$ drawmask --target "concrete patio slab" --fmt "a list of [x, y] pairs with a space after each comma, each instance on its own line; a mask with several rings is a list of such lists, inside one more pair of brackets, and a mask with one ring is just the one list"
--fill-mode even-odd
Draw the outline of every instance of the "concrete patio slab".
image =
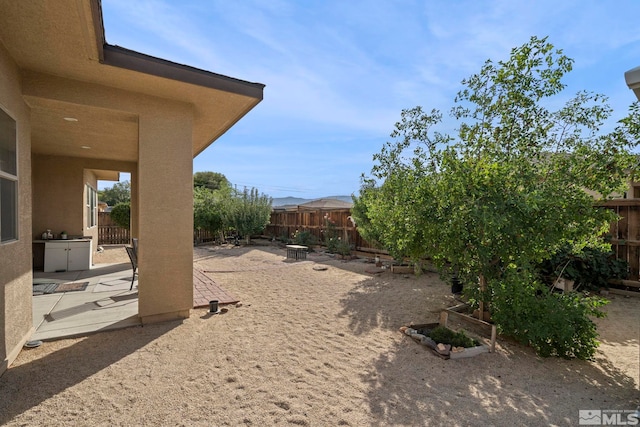
[[34, 298], [34, 303], [32, 304], [33, 322], [34, 327], [36, 330], [46, 321], [45, 316], [51, 312], [63, 296], [65, 294], [50, 294], [48, 295], [41, 295]]
[[[85, 281], [90, 283], [84, 291], [67, 292], [33, 296], [33, 322], [36, 330], [30, 340], [49, 340], [83, 336], [96, 332], [142, 325], [138, 316], [138, 304], [137, 281], [134, 282], [133, 290], [129, 291], [132, 271], [129, 263], [100, 264], [89, 270], [54, 273], [33, 272], [33, 283], [59, 283]], [[220, 304], [228, 304], [240, 301], [219, 286], [203, 272], [194, 267], [194, 307], [206, 307], [210, 300], [218, 300]]]
[[[38, 325], [36, 331], [32, 337], [33, 340], [43, 340], [57, 338], [63, 338], [81, 335], [104, 330], [140, 325], [141, 323], [138, 317], [138, 301], [136, 292], [127, 293], [119, 292], [98, 294], [85, 291], [73, 293], [64, 293], [50, 309], [45, 308], [45, 303], [51, 304], [50, 300], [41, 302], [41, 296], [34, 297], [34, 324]], [[39, 317], [35, 317], [36, 312]]]

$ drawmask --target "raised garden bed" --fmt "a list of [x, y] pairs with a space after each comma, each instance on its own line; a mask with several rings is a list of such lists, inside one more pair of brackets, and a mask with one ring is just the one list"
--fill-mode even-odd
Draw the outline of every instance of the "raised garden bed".
[[391, 272], [395, 274], [414, 274], [415, 272], [415, 267], [413, 266], [401, 265], [392, 265], [391, 268]]
[[472, 357], [480, 354], [489, 352], [489, 347], [467, 336], [462, 331], [458, 332], [453, 331], [437, 323], [410, 325], [401, 328], [401, 332], [410, 337], [415, 341], [429, 349], [436, 355], [444, 359], [458, 359]]
[[490, 337], [489, 351], [494, 353], [497, 335], [497, 331], [495, 325], [484, 320], [482, 320], [472, 316], [469, 312], [470, 308], [468, 304], [461, 304], [442, 310], [440, 317], [440, 325], [447, 327], [450, 327], [450, 322], [454, 322], [466, 328], [464, 329], [472, 328], [472, 332], [474, 332], [485, 337]]
[[[399, 265], [391, 264], [391, 272], [395, 274], [416, 274], [416, 265], [411, 265], [405, 264]], [[420, 266], [420, 272], [438, 272], [438, 269], [429, 261], [423, 261]]]

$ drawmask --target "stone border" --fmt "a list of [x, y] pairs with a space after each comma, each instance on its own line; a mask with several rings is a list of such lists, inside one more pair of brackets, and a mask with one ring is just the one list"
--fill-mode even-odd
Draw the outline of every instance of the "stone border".
[[459, 359], [473, 357], [479, 354], [490, 352], [489, 347], [484, 345], [466, 348], [462, 347], [452, 347], [448, 344], [437, 343], [429, 337], [422, 334], [419, 334], [416, 328], [434, 328], [440, 325], [439, 323], [431, 323], [429, 324], [413, 325], [400, 327], [400, 331], [411, 338], [418, 343], [430, 349], [436, 355], [444, 359]]

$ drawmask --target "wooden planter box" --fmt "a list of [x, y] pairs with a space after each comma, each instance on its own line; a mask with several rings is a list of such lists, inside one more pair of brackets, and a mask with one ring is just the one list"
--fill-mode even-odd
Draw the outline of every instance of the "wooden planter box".
[[483, 334], [490, 336], [490, 341], [489, 352], [494, 352], [497, 334], [496, 327], [494, 324], [473, 317], [464, 313], [470, 307], [466, 304], [462, 304], [442, 310], [440, 317], [440, 325], [448, 327], [448, 322], [450, 318], [457, 320], [461, 322], [476, 326], [479, 329], [483, 331]]
[[397, 274], [414, 274], [415, 272], [415, 267], [413, 266], [400, 266], [392, 265], [391, 268], [391, 272]]
[[[485, 345], [481, 345], [473, 347], [465, 348], [461, 351], [457, 352], [451, 351], [451, 346], [448, 344], [445, 352], [440, 351], [437, 347], [438, 344], [427, 336], [417, 333], [417, 330], [426, 329], [433, 329], [441, 324], [439, 323], [431, 323], [427, 324], [410, 325], [404, 330], [401, 329], [404, 334], [410, 336], [413, 340], [429, 349], [437, 356], [443, 359], [459, 359], [473, 357], [483, 353], [487, 353], [490, 352], [489, 347]], [[407, 331], [416, 331], [416, 333], [407, 333]]]

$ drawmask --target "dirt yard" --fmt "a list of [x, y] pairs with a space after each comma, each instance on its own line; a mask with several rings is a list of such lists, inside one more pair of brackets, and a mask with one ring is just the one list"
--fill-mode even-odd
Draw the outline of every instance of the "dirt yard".
[[[238, 306], [227, 306], [224, 313], [210, 316], [206, 309], [194, 310], [190, 319], [91, 335], [85, 338], [47, 342], [39, 348], [23, 351], [10, 369], [0, 378], [0, 424], [13, 426], [58, 425], [225, 426], [229, 425], [370, 426], [433, 426], [480, 425], [577, 426], [579, 409], [635, 409], [640, 403], [639, 376], [640, 299], [612, 295], [607, 318], [598, 320], [602, 343], [594, 362], [537, 358], [531, 349], [500, 339], [495, 353], [459, 360], [442, 360], [397, 331], [403, 324], [436, 322], [441, 308], [455, 304], [448, 287], [431, 272], [418, 277], [386, 273], [375, 275], [365, 272], [373, 266], [361, 260], [342, 261], [323, 254], [311, 254], [306, 261], [286, 262], [284, 249], [271, 246], [231, 247], [196, 247], [193, 260], [230, 293], [242, 300]], [[128, 262], [125, 252], [107, 249], [95, 259], [104, 262]], [[323, 272], [313, 267], [326, 266]]]

